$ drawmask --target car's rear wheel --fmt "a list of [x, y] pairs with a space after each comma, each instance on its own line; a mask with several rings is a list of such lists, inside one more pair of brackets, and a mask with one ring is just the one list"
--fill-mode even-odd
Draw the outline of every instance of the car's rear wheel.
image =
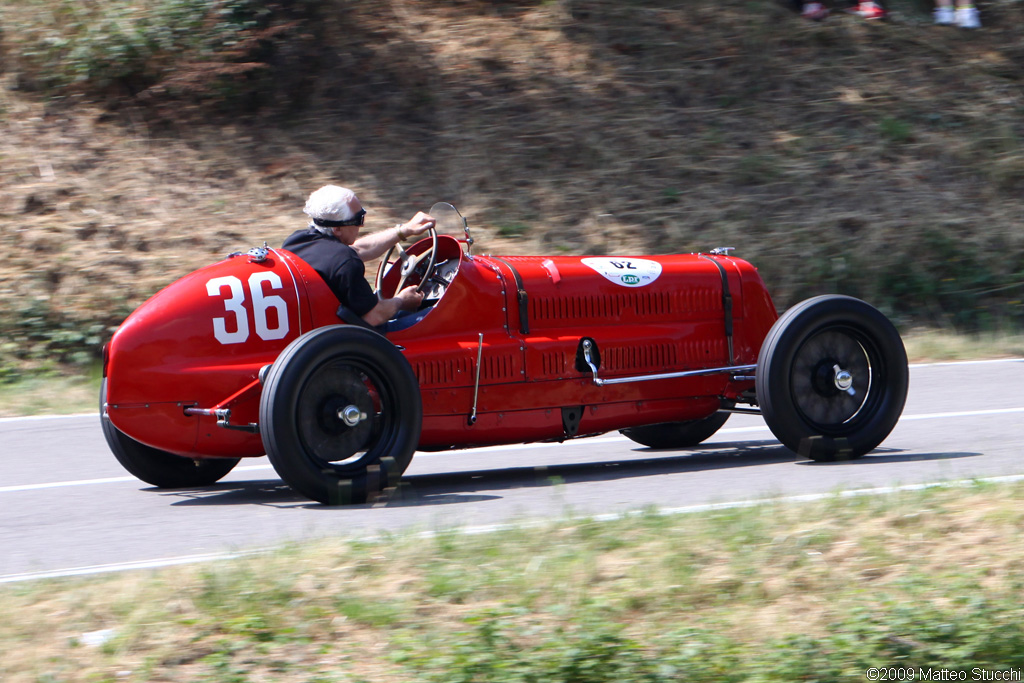
[[236, 458], [214, 458], [192, 459], [175, 455], [143, 444], [122, 433], [103, 414], [103, 407], [106, 402], [106, 379], [101, 382], [100, 399], [101, 427], [108, 445], [119, 463], [132, 475], [143, 481], [160, 488], [190, 488], [204, 486], [214, 483], [229, 473], [240, 460]]
[[771, 430], [784, 445], [801, 455], [823, 461], [860, 457], [880, 444], [894, 428], [903, 410], [909, 383], [907, 356], [898, 332], [886, 317], [865, 302], [846, 296], [827, 295], [806, 300], [786, 311], [769, 331], [760, 351], [756, 372], [756, 393], [763, 417]]
[[696, 446], [712, 436], [721, 428], [729, 417], [729, 413], [717, 412], [705, 418], [689, 421], [657, 424], [620, 430], [623, 435], [636, 442], [654, 449], [684, 448]]
[[260, 405], [261, 436], [270, 461], [283, 480], [299, 493], [327, 505], [356, 504], [371, 501], [397, 485], [418, 444], [422, 419], [422, 407], [417, 378], [401, 352], [386, 338], [369, 329], [346, 326], [332, 326], [315, 330], [296, 339], [282, 352], [267, 374]]

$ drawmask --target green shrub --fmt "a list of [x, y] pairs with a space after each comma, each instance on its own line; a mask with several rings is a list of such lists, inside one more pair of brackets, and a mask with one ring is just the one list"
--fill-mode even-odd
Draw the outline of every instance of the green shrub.
[[7, 310], [0, 309], [0, 368], [0, 383], [16, 381], [26, 375], [45, 375], [59, 370], [61, 366], [75, 366], [81, 371], [100, 360], [102, 347], [116, 327], [130, 312], [123, 307], [117, 308], [101, 319], [87, 320], [75, 319], [49, 307], [44, 301], [30, 300]]
[[120, 98], [126, 96], [201, 96], [221, 99], [249, 94], [261, 83], [251, 75], [266, 68], [276, 38], [304, 22], [312, 3], [289, 3], [288, 9], [262, 0], [113, 0], [103, 3], [74, 0], [22, 1], [1, 10], [0, 17], [8, 28], [3, 59], [19, 72], [22, 86], [55, 95], [76, 92]]
[[907, 142], [913, 139], [913, 133], [911, 125], [905, 121], [891, 117], [886, 117], [881, 120], [879, 125], [882, 136], [894, 142], [901, 143]]
[[449, 634], [444, 644], [410, 640], [397, 649], [395, 659], [426, 681], [587, 683], [675, 681], [718, 683], [734, 681], [812, 681], [837, 683], [863, 677], [868, 669], [880, 665], [928, 670], [1017, 669], [1024, 665], [1024, 633], [1018, 608], [977, 599], [958, 609], [927, 603], [911, 605], [898, 603], [885, 610], [850, 609], [823, 632], [786, 636], [758, 644], [746, 643], [707, 629], [680, 627], [649, 643], [640, 643], [625, 635], [625, 625], [584, 612], [567, 625], [551, 628], [523, 624], [521, 615], [509, 612], [481, 614], [467, 619], [468, 630]]

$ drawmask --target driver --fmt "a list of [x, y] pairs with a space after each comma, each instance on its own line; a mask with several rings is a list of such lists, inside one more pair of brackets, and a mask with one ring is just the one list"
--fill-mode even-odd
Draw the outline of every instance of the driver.
[[308, 229], [296, 231], [285, 240], [281, 247], [301, 257], [323, 278], [342, 305], [373, 327], [388, 332], [406, 328], [422, 319], [426, 312], [415, 313], [424, 296], [415, 286], [406, 287], [389, 299], [378, 299], [366, 279], [364, 262], [377, 258], [400, 241], [423, 233], [435, 225], [433, 217], [418, 211], [411, 220], [388, 229], [359, 237], [359, 228], [363, 225], [366, 212], [353, 190], [333, 185], [325, 185], [310, 195], [303, 210], [311, 219]]

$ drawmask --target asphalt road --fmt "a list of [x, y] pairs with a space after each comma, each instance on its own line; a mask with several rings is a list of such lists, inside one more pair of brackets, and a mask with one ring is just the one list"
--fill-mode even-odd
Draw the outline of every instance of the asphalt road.
[[879, 449], [857, 461], [829, 464], [803, 460], [779, 445], [758, 417], [734, 415], [717, 435], [696, 450], [655, 452], [615, 434], [558, 444], [515, 446], [416, 455], [404, 479], [400, 497], [384, 506], [324, 507], [298, 496], [280, 482], [265, 458], [244, 461], [222, 482], [202, 490], [157, 490], [125, 473], [106, 447], [97, 416], [0, 419], [0, 583], [54, 575], [69, 575], [195, 561], [306, 538], [365, 535], [402, 529], [476, 528], [557, 516], [617, 513], [653, 506], [669, 510], [716, 503], [979, 478], [1024, 475], [1024, 395], [1016, 388], [1024, 384], [1024, 359], [912, 366], [910, 393], [902, 421]]

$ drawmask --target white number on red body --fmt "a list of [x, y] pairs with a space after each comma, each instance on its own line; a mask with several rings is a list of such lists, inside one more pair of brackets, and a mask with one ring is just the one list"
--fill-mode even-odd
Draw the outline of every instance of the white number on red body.
[[[289, 329], [287, 305], [283, 298], [267, 291], [283, 289], [282, 281], [275, 272], [257, 272], [248, 277], [248, 286], [253, 308], [253, 326], [258, 337], [266, 341], [278, 340], [287, 336]], [[226, 316], [213, 318], [214, 337], [222, 344], [236, 344], [246, 342], [250, 334], [250, 324], [245, 303], [245, 289], [241, 280], [233, 276], [225, 276], [208, 280], [206, 287], [209, 296], [224, 296], [224, 289], [229, 290], [224, 302]]]

